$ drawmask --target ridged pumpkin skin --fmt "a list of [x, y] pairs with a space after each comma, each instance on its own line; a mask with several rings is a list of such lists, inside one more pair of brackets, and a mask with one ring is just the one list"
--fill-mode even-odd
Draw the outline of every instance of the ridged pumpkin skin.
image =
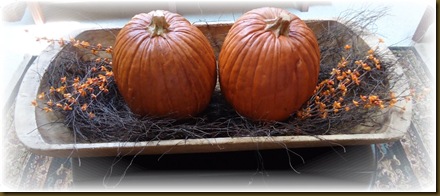
[[114, 45], [112, 66], [116, 83], [119, 91], [133, 112], [143, 116], [182, 118], [193, 116], [205, 109], [209, 103], [215, 86], [216, 78], [216, 63], [213, 50], [204, 34], [183, 17], [177, 14], [161, 10], [136, 15], [123, 27], [117, 36], [115, 45]]
[[277, 8], [264, 7], [252, 10], [246, 13], [236, 21], [229, 31], [222, 46], [219, 56], [219, 68], [220, 86], [223, 94], [227, 100], [236, 110], [240, 114], [253, 120], [272, 121], [279, 121], [284, 120], [301, 107], [312, 95], [318, 80], [320, 61], [320, 52], [316, 38], [313, 32], [301, 19], [285, 10]]

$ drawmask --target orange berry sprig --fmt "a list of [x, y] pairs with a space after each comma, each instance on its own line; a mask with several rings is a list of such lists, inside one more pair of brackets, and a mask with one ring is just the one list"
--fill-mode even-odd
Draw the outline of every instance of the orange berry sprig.
[[[350, 54], [346, 57], [342, 57], [335, 67], [331, 69], [330, 76], [326, 79], [324, 79], [316, 86], [314, 94], [300, 111], [295, 114], [301, 119], [304, 119], [312, 117], [318, 117], [324, 119], [326, 119], [332, 116], [336, 118], [340, 112], [347, 112], [355, 108], [362, 107], [366, 109], [371, 109], [375, 108], [382, 109], [389, 107], [394, 107], [397, 102], [403, 98], [395, 95], [395, 93], [390, 92], [388, 96], [380, 96], [374, 93], [363, 92], [364, 95], [356, 95], [362, 93], [357, 90], [365, 86], [372, 85], [365, 81], [369, 76], [370, 72], [379, 72], [383, 71], [380, 60], [374, 55], [375, 51], [371, 49], [367, 51], [364, 59], [351, 59]], [[344, 46], [345, 51], [348, 51], [352, 48], [349, 44]], [[347, 100], [347, 94], [350, 94], [349, 98]]]
[[86, 68], [87, 70], [84, 75], [67, 76], [63, 76], [56, 80], [47, 90], [42, 92], [37, 95], [37, 99], [33, 100], [31, 104], [47, 112], [59, 111], [60, 112], [82, 112], [88, 116], [88, 118], [92, 119], [96, 116], [93, 110], [89, 109], [96, 99], [103, 95], [109, 94], [110, 87], [114, 81], [113, 73], [111, 70], [110, 61], [95, 61], [93, 62], [88, 62], [93, 65]]
[[97, 55], [98, 55], [98, 52], [103, 51], [104, 51], [107, 53], [112, 54], [113, 50], [112, 46], [106, 46], [108, 47], [101, 46], [103, 45], [99, 43], [95, 45], [91, 45], [90, 43], [86, 41], [76, 40], [75, 38], [71, 38], [67, 40], [63, 39], [64, 38], [56, 39], [51, 39], [46, 37], [42, 37], [40, 38], [36, 38], [36, 41], [46, 41], [51, 44], [57, 43], [60, 47], [62, 47], [68, 44], [70, 44], [75, 47], [77, 48], [84, 49], [89, 49], [92, 54]]

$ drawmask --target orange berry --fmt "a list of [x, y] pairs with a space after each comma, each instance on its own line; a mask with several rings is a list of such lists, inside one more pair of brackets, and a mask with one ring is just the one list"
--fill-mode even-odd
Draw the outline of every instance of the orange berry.
[[63, 110], [67, 111], [71, 111], [72, 109], [72, 107], [70, 105], [66, 104], [65, 104], [63, 108]]
[[95, 117], [96, 115], [92, 112], [88, 112], [90, 113], [88, 115], [90, 119], [96, 118]]
[[84, 41], [83, 41], [79, 44], [83, 47], [86, 48], [90, 47], [90, 44], [88, 42]]
[[53, 106], [53, 102], [54, 101], [50, 100], [46, 103], [49, 107], [52, 107]]
[[81, 107], [82, 112], [83, 111], [86, 111], [88, 107], [87, 103], [84, 103]]
[[337, 101], [336, 100], [333, 104], [333, 108], [338, 109], [342, 108], [341, 107], [341, 103]]
[[43, 92], [38, 95], [38, 99], [44, 99], [45, 97], [45, 92]]
[[43, 109], [46, 113], [54, 111], [52, 109], [48, 107], [44, 107]]

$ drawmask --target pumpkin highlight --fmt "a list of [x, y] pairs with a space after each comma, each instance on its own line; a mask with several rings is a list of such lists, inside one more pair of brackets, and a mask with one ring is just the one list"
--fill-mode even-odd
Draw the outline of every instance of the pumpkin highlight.
[[236, 21], [229, 31], [222, 46], [219, 56], [219, 73], [221, 90], [226, 99], [235, 109], [241, 115], [254, 120], [271, 121], [279, 121], [284, 120], [301, 107], [310, 97], [313, 93], [318, 80], [320, 61], [320, 52], [316, 38], [313, 32], [301, 19], [285, 10], [277, 8], [264, 7], [247, 12]]
[[159, 10], [134, 16], [118, 33], [114, 47], [112, 66], [116, 83], [119, 91], [130, 108], [134, 113], [144, 116], [183, 118], [193, 116], [205, 109], [209, 103], [215, 86], [216, 78], [216, 63], [213, 50], [204, 34], [183, 17], [177, 14], [166, 11]]

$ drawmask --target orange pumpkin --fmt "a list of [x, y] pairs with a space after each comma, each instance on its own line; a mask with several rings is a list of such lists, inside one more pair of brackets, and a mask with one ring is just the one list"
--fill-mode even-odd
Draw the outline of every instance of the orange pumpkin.
[[301, 19], [285, 10], [277, 8], [264, 7], [247, 12], [236, 21], [229, 31], [222, 46], [219, 58], [219, 68], [220, 86], [223, 94], [227, 100], [236, 110], [241, 115], [255, 120], [272, 121], [279, 121], [287, 118], [301, 107], [312, 95], [318, 80], [320, 61], [320, 52], [316, 38], [313, 32]]
[[134, 16], [118, 33], [114, 47], [112, 66], [116, 83], [119, 91], [133, 112], [142, 116], [146, 115], [160, 117], [184, 118], [195, 115], [207, 107], [214, 89], [216, 81], [216, 63], [213, 50], [207, 39], [201, 31], [180, 15], [166, 11], [159, 10]]

